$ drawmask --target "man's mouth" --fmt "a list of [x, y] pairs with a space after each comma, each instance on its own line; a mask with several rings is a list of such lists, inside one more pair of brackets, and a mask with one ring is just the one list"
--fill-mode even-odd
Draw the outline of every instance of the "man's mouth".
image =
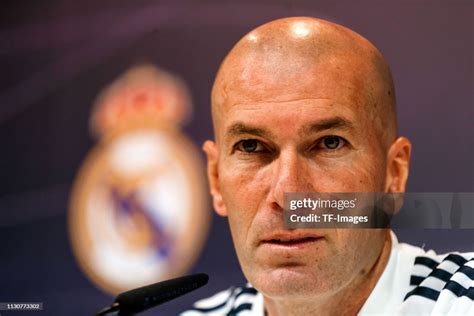
[[316, 240], [318, 238], [310, 237], [304, 237], [306, 238], [288, 239], [273, 239], [266, 242], [275, 243], [287, 244], [298, 243], [302, 243]]
[[261, 244], [273, 245], [284, 246], [288, 247], [297, 246], [302, 246], [313, 243], [323, 238], [324, 237], [313, 234], [275, 234], [274, 236], [270, 236], [262, 240]]

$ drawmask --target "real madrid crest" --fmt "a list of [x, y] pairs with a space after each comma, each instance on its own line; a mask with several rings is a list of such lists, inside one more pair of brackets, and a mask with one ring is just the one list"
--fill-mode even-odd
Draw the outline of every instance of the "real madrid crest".
[[145, 65], [133, 68], [106, 88], [98, 97], [91, 118], [91, 130], [101, 140], [85, 159], [74, 184], [70, 200], [69, 221], [69, 230], [74, 253], [85, 274], [99, 287], [112, 294], [133, 288], [184, 274], [194, 262], [202, 247], [208, 230], [210, 215], [208, 210], [206, 185], [203, 172], [204, 168], [194, 146], [178, 128], [190, 111], [190, 100], [185, 84], [173, 76], [152, 66]]

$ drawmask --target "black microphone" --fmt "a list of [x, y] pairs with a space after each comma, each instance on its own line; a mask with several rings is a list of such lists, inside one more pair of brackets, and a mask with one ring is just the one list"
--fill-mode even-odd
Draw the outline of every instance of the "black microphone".
[[207, 274], [201, 273], [197, 274], [181, 277], [153, 284], [124, 292], [118, 295], [113, 304], [97, 313], [96, 316], [99, 316], [118, 311], [118, 316], [130, 316], [169, 301], [192, 291], [207, 284], [209, 278]]

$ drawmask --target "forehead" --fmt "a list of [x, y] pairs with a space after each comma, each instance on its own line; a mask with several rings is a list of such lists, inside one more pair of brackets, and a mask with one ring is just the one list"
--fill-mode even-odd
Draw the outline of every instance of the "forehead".
[[359, 103], [363, 102], [367, 96], [368, 81], [371, 70], [368, 61], [356, 56], [349, 54], [344, 55], [336, 54], [320, 57], [316, 63], [311, 56], [292, 53], [276, 52], [271, 51], [266, 53], [258, 52], [251, 52], [240, 58], [236, 58], [225, 64], [216, 84], [213, 95], [217, 103], [224, 106], [243, 102], [262, 101], [275, 102], [307, 98], [350, 98], [355, 100]]
[[316, 120], [324, 120], [335, 116], [342, 117], [355, 123], [365, 123], [371, 117], [368, 94], [370, 87], [362, 76], [364, 65], [345, 60], [329, 60], [325, 63], [301, 68], [299, 72], [276, 68], [273, 72], [260, 63], [254, 63], [234, 68], [234, 74], [226, 74], [222, 81], [214, 101], [217, 105], [216, 113], [216, 132], [224, 132], [221, 127], [228, 127], [238, 121], [242, 121], [257, 124], [271, 123], [283, 127], [300, 129]]
[[236, 104], [230, 107], [221, 123], [221, 131], [224, 140], [230, 141], [235, 137], [239, 137], [245, 134], [255, 135], [274, 140], [290, 140], [305, 139], [307, 135], [311, 135], [318, 132], [330, 130], [338, 130], [353, 134], [353, 136], [359, 133], [361, 122], [358, 118], [352, 107], [337, 103], [330, 99], [319, 99], [311, 98], [280, 102], [253, 102]]

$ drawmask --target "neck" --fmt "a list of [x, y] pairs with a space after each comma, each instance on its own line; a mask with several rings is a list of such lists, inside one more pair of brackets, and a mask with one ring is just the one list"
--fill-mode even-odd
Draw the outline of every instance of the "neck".
[[281, 299], [271, 299], [264, 296], [265, 314], [267, 316], [319, 315], [355, 315], [359, 312], [377, 283], [384, 270], [389, 259], [392, 245], [390, 231], [387, 231], [387, 236], [379, 256], [375, 262], [365, 275], [355, 279], [337, 292], [330, 295], [320, 295], [298, 299], [299, 298]]

